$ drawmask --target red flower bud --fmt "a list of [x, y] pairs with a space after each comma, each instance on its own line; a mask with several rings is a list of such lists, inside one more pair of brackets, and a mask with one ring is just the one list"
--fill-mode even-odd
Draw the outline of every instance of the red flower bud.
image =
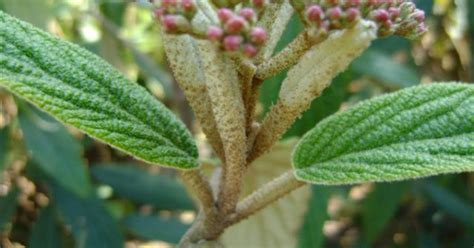
[[223, 22], [225, 22], [233, 16], [233, 12], [229, 9], [225, 8], [222, 8], [218, 10], [218, 15], [219, 19]]
[[245, 44], [243, 53], [244, 53], [245, 56], [250, 57], [254, 57], [258, 52], [257, 48], [251, 44]]
[[245, 19], [239, 16], [234, 16], [227, 20], [227, 21], [225, 24], [225, 28], [227, 32], [234, 33], [238, 33], [242, 31], [247, 23]]
[[181, 3], [182, 8], [187, 12], [191, 12], [195, 10], [195, 6], [193, 0], [182, 0]]
[[224, 49], [227, 51], [235, 51], [239, 49], [243, 39], [240, 35], [229, 35], [224, 38], [223, 43]]
[[266, 2], [265, 0], [252, 0], [252, 3], [255, 7], [260, 8], [264, 7], [264, 6]]
[[239, 14], [247, 20], [249, 21], [253, 21], [256, 15], [254, 10], [251, 8], [242, 8], [239, 13]]
[[335, 7], [328, 9], [327, 12], [328, 17], [332, 20], [336, 20], [340, 19], [342, 15], [342, 11], [340, 7]]
[[220, 40], [223, 35], [223, 31], [222, 28], [215, 26], [210, 26], [207, 32], [207, 36], [209, 40], [214, 41]]
[[267, 34], [265, 30], [263, 28], [259, 27], [254, 27], [251, 31], [250, 36], [250, 40], [255, 44], [259, 45], [263, 44], [266, 40], [267, 38]]
[[321, 21], [324, 15], [322, 8], [318, 5], [312, 5], [307, 9], [306, 13], [308, 20], [313, 22], [317, 22]]
[[395, 7], [391, 7], [388, 9], [389, 15], [390, 13], [390, 17], [392, 20], [396, 20], [399, 16], [400, 18], [401, 12], [400, 8]]
[[372, 15], [374, 19], [380, 22], [384, 22], [390, 19], [389, 13], [386, 10], [382, 9], [377, 9], [372, 12]]
[[177, 16], [175, 15], [164, 15], [163, 18], [162, 22], [164, 27], [167, 31], [172, 31], [170, 32], [177, 31], [178, 27], [177, 20]]
[[424, 11], [420, 10], [415, 10], [415, 11], [412, 15], [413, 18], [419, 22], [424, 22], [425, 18], [425, 14]]
[[352, 22], [356, 20], [359, 17], [360, 13], [359, 9], [355, 8], [350, 8], [348, 9], [347, 9], [346, 13], [346, 17], [348, 22]]

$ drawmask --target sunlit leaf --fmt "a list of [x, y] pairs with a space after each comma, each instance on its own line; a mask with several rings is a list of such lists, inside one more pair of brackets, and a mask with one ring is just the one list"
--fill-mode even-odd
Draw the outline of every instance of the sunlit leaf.
[[62, 41], [43, 32], [0, 11], [0, 84], [37, 105], [65, 123], [70, 124], [91, 135], [147, 162], [186, 169], [198, 166], [197, 157], [197, 149], [191, 136], [182, 123], [176, 119], [172, 112], [154, 98], [143, 88], [126, 79], [113, 68], [94, 55], [75, 45]]
[[474, 86], [466, 84], [453, 84], [438, 84], [414, 87], [373, 99], [360, 104], [347, 111], [336, 114], [319, 123], [315, 128], [305, 135], [293, 154], [293, 164], [296, 175], [300, 180], [318, 184], [350, 184], [374, 181], [378, 182], [402, 180], [441, 174], [469, 171], [474, 171]]

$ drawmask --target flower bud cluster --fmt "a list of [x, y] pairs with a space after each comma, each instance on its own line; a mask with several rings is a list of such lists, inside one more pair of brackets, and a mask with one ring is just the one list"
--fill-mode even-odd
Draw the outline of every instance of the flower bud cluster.
[[293, 0], [292, 4], [302, 15], [306, 24], [310, 27], [310, 35], [319, 38], [327, 36], [329, 32], [349, 28], [355, 24], [360, 18], [373, 21], [378, 26], [378, 36], [383, 37], [395, 34], [410, 38], [415, 38], [425, 32], [426, 28], [424, 22], [425, 17], [423, 11], [416, 8], [415, 4], [407, 0], [318, 0], [306, 5], [297, 0]]
[[161, 23], [166, 32], [175, 34], [186, 33], [191, 30], [191, 20], [195, 15], [197, 11], [196, 6], [194, 0], [150, 0], [154, 7], [154, 15]]
[[256, 9], [249, 7], [243, 7], [237, 11], [233, 11], [227, 8], [218, 9], [219, 25], [209, 26], [207, 33], [207, 38], [212, 41], [218, 42], [224, 51], [229, 51], [233, 52], [235, 51], [243, 53], [246, 57], [254, 57], [258, 52], [260, 48], [267, 40], [267, 33], [263, 28], [256, 26], [257, 16]]

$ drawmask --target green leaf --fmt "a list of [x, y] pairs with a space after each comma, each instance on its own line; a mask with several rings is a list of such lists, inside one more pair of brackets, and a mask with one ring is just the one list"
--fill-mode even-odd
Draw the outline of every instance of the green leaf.
[[12, 218], [15, 213], [17, 204], [17, 199], [21, 191], [17, 188], [13, 188], [7, 195], [3, 196], [0, 197], [0, 234], [8, 230], [9, 226], [10, 223]]
[[375, 98], [357, 105], [348, 111], [336, 114], [319, 123], [316, 127], [303, 137], [293, 153], [293, 165], [297, 179], [318, 184], [350, 184], [375, 181], [375, 182], [403, 180], [440, 174], [470, 171], [474, 171], [474, 86], [466, 84], [456, 84], [437, 84], [409, 88], [395, 93]]
[[91, 184], [86, 170], [86, 166], [82, 155], [83, 151], [80, 143], [58, 122], [42, 113], [40, 113], [29, 108], [25, 108], [19, 115], [18, 119], [22, 130], [27, 149], [35, 165], [39, 167], [43, 172], [64, 187], [80, 196], [88, 196], [91, 192]]
[[325, 237], [323, 232], [323, 228], [324, 224], [329, 218], [327, 210], [330, 196], [331, 192], [330, 188], [326, 187], [318, 186], [313, 186], [313, 192], [309, 208], [304, 218], [305, 220], [303, 225], [299, 233], [299, 239], [298, 248], [316, 248], [323, 247]]
[[423, 184], [423, 188], [425, 191], [438, 206], [457, 219], [472, 228], [474, 228], [474, 206], [471, 206], [462, 199], [455, 194], [447, 190], [432, 183], [426, 183], [428, 184]]
[[56, 206], [65, 224], [70, 227], [75, 241], [75, 247], [124, 247], [124, 239], [119, 229], [117, 224], [105, 207], [102, 201], [93, 196], [86, 199], [79, 198], [74, 194], [65, 190], [57, 185], [51, 185], [54, 203]]
[[149, 94], [145, 89], [123, 77], [115, 69], [93, 54], [75, 45], [62, 41], [43, 32], [0, 11], [0, 84], [37, 105], [65, 123], [72, 125], [92, 136], [116, 147], [147, 162], [185, 169], [197, 167], [197, 148], [189, 132], [181, 122], [177, 120], [173, 113]]
[[28, 247], [33, 248], [40, 248], [44, 247], [53, 248], [59, 248], [64, 247], [62, 238], [62, 234], [58, 228], [55, 212], [51, 206], [49, 206], [43, 209], [42, 209], [36, 222], [33, 227], [29, 241]]
[[378, 80], [394, 87], [400, 88], [417, 85], [420, 80], [421, 79], [416, 70], [406, 65], [394, 61], [392, 57], [380, 51], [369, 49], [353, 62], [353, 69], [360, 74], [370, 76]]
[[370, 243], [376, 240], [388, 222], [395, 214], [400, 202], [401, 198], [408, 188], [409, 184], [405, 182], [401, 182], [399, 183], [383, 183], [374, 185], [375, 189], [371, 192], [364, 201], [362, 211], [362, 221], [363, 233], [366, 240]]
[[176, 218], [167, 218], [155, 216], [143, 216], [134, 214], [128, 216], [123, 220], [123, 224], [134, 234], [139, 237], [148, 240], [160, 240], [171, 243], [177, 244], [180, 240], [189, 227], [189, 225], [184, 224]]
[[111, 186], [117, 195], [141, 204], [153, 204], [157, 209], [176, 210], [185, 210], [194, 209], [194, 204], [192, 200], [188, 195], [185, 188], [174, 179], [168, 176], [153, 174], [133, 166], [133, 164], [110, 164], [106, 165], [96, 165], [91, 168], [92, 175], [100, 182]]
[[0, 128], [0, 175], [6, 167], [6, 160], [8, 153], [9, 139], [10, 135], [9, 134], [9, 130], [8, 126], [7, 126]]

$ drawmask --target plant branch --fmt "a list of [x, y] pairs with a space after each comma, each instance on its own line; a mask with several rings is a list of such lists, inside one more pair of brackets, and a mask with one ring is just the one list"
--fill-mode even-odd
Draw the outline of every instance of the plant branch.
[[266, 62], [262, 64], [258, 67], [257, 72], [255, 76], [257, 79], [264, 80], [273, 76], [285, 69], [290, 67], [296, 64], [300, 58], [300, 57], [304, 55], [306, 51], [312, 47], [316, 42], [311, 40], [307, 32], [302, 32], [286, 47], [281, 51]]
[[184, 171], [180, 171], [180, 175], [183, 181], [186, 185], [189, 190], [195, 195], [199, 202], [201, 206], [201, 210], [205, 213], [206, 216], [209, 215], [209, 211], [212, 211], [215, 206], [215, 200], [213, 196], [212, 190], [208, 181], [202, 173], [198, 170], [188, 170]]
[[297, 189], [306, 184], [305, 182], [299, 181], [294, 177], [293, 171], [287, 171], [280, 176], [276, 178], [269, 182], [253, 193], [238, 203], [235, 214], [231, 217], [229, 225], [232, 225], [246, 218], [293, 191]]

